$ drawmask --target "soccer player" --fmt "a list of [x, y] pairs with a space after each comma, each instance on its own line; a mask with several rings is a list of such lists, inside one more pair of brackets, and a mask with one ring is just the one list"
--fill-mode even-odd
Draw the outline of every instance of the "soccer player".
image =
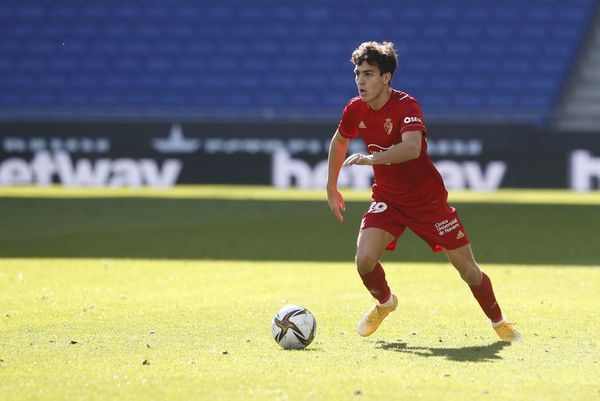
[[[434, 251], [442, 250], [467, 284], [498, 335], [503, 341], [519, 341], [521, 336], [514, 326], [503, 317], [489, 278], [476, 264], [467, 234], [454, 208], [447, 204], [448, 194], [441, 177], [427, 153], [427, 132], [422, 112], [417, 101], [407, 93], [391, 88], [390, 84], [397, 65], [397, 55], [392, 42], [364, 42], [351, 55], [359, 95], [351, 99], [345, 108], [329, 148], [327, 193], [329, 206], [334, 215], [343, 223], [344, 200], [336, 185], [342, 166], [361, 165], [373, 165], [375, 181], [372, 190], [372, 203], [363, 217], [358, 236], [355, 260], [359, 274], [365, 286], [378, 302], [359, 322], [357, 330], [361, 336], [368, 336], [375, 332], [387, 315], [398, 307], [398, 297], [390, 291], [380, 260], [385, 250], [394, 250], [396, 243], [407, 227], [429, 244]], [[354, 153], [345, 159], [350, 141], [358, 136], [363, 139], [369, 154]]]

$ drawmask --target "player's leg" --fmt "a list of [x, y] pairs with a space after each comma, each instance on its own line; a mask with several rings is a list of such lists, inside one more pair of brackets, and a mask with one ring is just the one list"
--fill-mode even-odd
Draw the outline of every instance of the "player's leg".
[[387, 245], [395, 239], [393, 235], [380, 228], [369, 228], [361, 229], [358, 236], [357, 243], [355, 260], [358, 272], [365, 286], [373, 296], [382, 304], [389, 300], [390, 294], [390, 290], [385, 278], [385, 273], [380, 263], [379, 263]]
[[374, 227], [360, 229], [357, 241], [355, 261], [360, 275], [365, 275], [372, 271], [380, 260], [384, 253], [387, 245], [395, 239], [395, 236], [388, 232], [382, 229]]
[[387, 283], [384, 270], [379, 262], [386, 248], [386, 246], [396, 239], [394, 235], [382, 229], [374, 227], [360, 229], [358, 237], [356, 255], [355, 259], [358, 272], [365, 286], [373, 296], [378, 300], [378, 304], [376, 305], [367, 312], [358, 324], [357, 331], [361, 336], [367, 336], [375, 332], [388, 314], [396, 309], [398, 302], [397, 298], [391, 291]]
[[456, 269], [459, 273], [462, 279], [470, 286], [479, 286], [482, 281], [484, 273], [480, 269], [476, 262], [469, 243], [456, 249], [449, 250], [444, 248], [444, 252], [450, 262]]
[[491, 321], [494, 328], [502, 340], [507, 341], [516, 341], [520, 340], [521, 336], [512, 323], [506, 321], [503, 316], [493, 290], [492, 284], [489, 278], [479, 267], [476, 262], [470, 246], [471, 245], [467, 244], [455, 249], [444, 249], [446, 256], [459, 273], [462, 279], [468, 284], [471, 291], [485, 314]]
[[472, 252], [467, 235], [455, 209], [447, 205], [442, 205], [436, 212], [430, 214], [436, 218], [431, 220], [428, 214], [410, 221], [408, 225], [417, 235], [423, 239], [436, 251], [441, 247], [452, 264], [467, 284], [484, 312], [490, 319], [495, 330], [503, 341], [518, 341], [521, 336], [511, 323], [505, 321], [495, 296], [490, 279], [478, 266]]

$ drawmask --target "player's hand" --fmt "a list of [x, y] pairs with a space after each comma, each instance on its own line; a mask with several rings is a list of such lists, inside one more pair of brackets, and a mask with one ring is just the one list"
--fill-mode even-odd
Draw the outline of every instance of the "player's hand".
[[373, 155], [363, 155], [358, 153], [354, 153], [346, 158], [342, 166], [357, 165], [373, 165]]
[[329, 206], [333, 214], [337, 217], [340, 222], [343, 222], [344, 218], [341, 212], [346, 210], [345, 206], [345, 202], [340, 192], [336, 189], [328, 189], [327, 192]]

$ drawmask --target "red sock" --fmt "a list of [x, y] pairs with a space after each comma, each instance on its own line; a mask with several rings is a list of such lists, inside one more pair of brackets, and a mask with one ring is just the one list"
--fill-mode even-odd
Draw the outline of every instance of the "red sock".
[[502, 312], [496, 300], [490, 279], [485, 273], [483, 273], [482, 280], [479, 286], [469, 286], [473, 294], [483, 311], [490, 320], [495, 323], [502, 319]]
[[365, 275], [361, 275], [361, 278], [365, 286], [373, 296], [378, 300], [380, 304], [385, 303], [389, 298], [391, 294], [391, 290], [390, 289], [385, 278], [385, 273], [381, 265], [378, 262], [373, 270]]

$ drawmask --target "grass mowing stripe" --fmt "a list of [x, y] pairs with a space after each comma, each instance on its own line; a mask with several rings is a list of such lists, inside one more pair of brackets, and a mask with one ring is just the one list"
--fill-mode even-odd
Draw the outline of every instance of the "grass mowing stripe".
[[[237, 400], [389, 399], [458, 400], [484, 398], [488, 400], [533, 400], [598, 399], [597, 378], [600, 374], [599, 333], [593, 322], [597, 315], [600, 269], [496, 265], [487, 266], [501, 304], [508, 316], [517, 321], [526, 340], [511, 347], [498, 341], [463, 282], [447, 264], [386, 264], [388, 280], [400, 298], [400, 307], [373, 337], [361, 338], [353, 332], [357, 321], [371, 302], [351, 263], [334, 263], [77, 259], [4, 259], [0, 273], [0, 306], [0, 393], [9, 401], [69, 399], [102, 400], [108, 399]], [[278, 308], [289, 301], [311, 308], [319, 324], [316, 340], [305, 352], [282, 351], [270, 337], [270, 320]]]
[[[348, 202], [343, 225], [334, 218], [325, 202], [295, 201], [252, 201], [236, 200], [135, 198], [63, 199], [0, 198], [0, 257], [97, 257], [179, 259], [214, 259], [348, 261], [353, 259], [356, 236], [362, 215], [370, 202]], [[576, 264], [596, 264], [598, 260], [597, 228], [600, 223], [600, 208], [588, 205], [568, 205], [480, 204], [465, 203], [456, 205], [480, 263], [513, 263], [567, 265]], [[425, 243], [407, 230], [394, 252], [386, 253], [386, 261], [444, 261], [443, 255], [433, 253]]]
[[[56, 186], [40, 187], [0, 187], [0, 197], [37, 198], [112, 198], [131, 197], [170, 198], [183, 199], [187, 198], [198, 199], [229, 199], [252, 200], [326, 201], [325, 190], [285, 189], [279, 189], [267, 186], [196, 185], [181, 185], [173, 188], [158, 189], [152, 188], [68, 188]], [[600, 205], [600, 192], [595, 191], [584, 193], [580, 193], [564, 190], [510, 189], [504, 189], [494, 192], [450, 191], [450, 201], [464, 203], [498, 203], [521, 204], [563, 204]], [[370, 192], [345, 189], [341, 189], [347, 201], [362, 201], [370, 199]]]

